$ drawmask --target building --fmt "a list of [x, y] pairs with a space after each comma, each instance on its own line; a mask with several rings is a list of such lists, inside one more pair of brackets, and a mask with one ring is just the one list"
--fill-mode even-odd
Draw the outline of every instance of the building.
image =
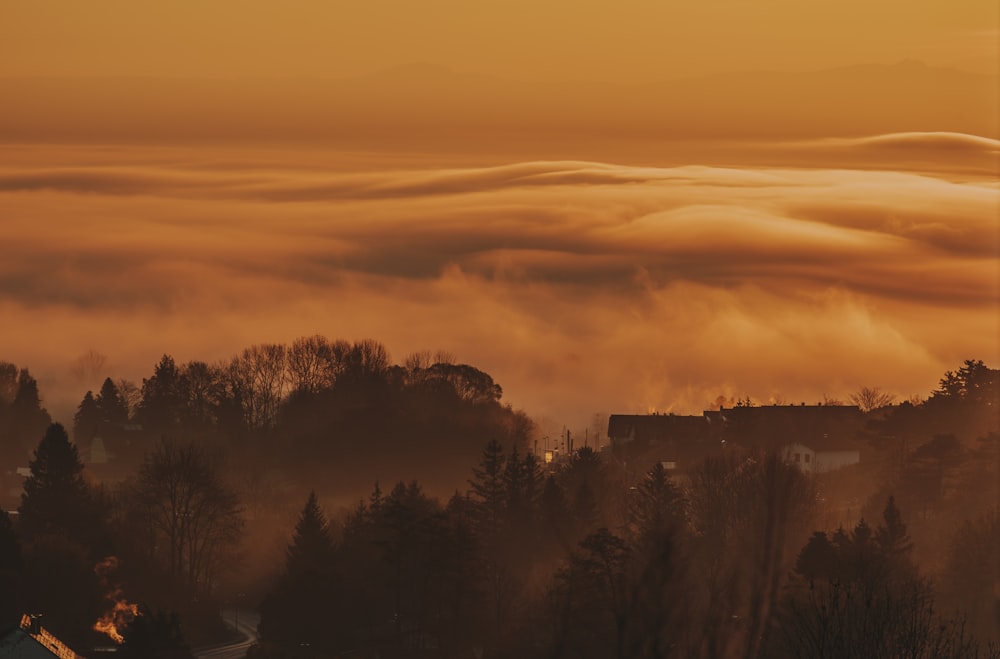
[[62, 659], [86, 659], [76, 653], [40, 625], [36, 617], [24, 615], [21, 620], [20, 625], [0, 635], [0, 659], [51, 659], [55, 657]]
[[[701, 416], [663, 415], [613, 415], [609, 417], [608, 435], [613, 451], [633, 462], [673, 462], [679, 470], [684, 470], [708, 455], [735, 447], [789, 454], [793, 462], [797, 452], [804, 472], [827, 471], [860, 461], [860, 451], [854, 441], [865, 422], [864, 415], [857, 406], [837, 405], [801, 405], [740, 406], [706, 411]], [[799, 446], [798, 450], [786, 451], [791, 446]], [[805, 467], [807, 454], [809, 467]]]
[[860, 451], [844, 443], [815, 442], [803, 443], [796, 442], [785, 447], [783, 453], [784, 459], [806, 473], [825, 473], [860, 462]]

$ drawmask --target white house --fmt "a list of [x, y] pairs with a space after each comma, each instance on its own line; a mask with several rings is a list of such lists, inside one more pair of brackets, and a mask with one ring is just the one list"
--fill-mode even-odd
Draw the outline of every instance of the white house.
[[827, 446], [817, 443], [806, 444], [802, 443], [794, 443], [784, 447], [783, 452], [785, 460], [807, 473], [821, 473], [831, 471], [860, 462], [860, 454], [858, 450], [845, 445], [833, 446]]

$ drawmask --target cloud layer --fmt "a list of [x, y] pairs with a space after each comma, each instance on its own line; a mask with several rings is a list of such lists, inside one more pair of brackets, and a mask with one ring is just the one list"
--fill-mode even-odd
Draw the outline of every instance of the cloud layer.
[[[136, 379], [147, 373], [161, 352], [183, 359], [220, 359], [255, 341], [288, 341], [303, 334], [382, 339], [400, 361], [409, 351], [441, 348], [492, 373], [515, 405], [573, 423], [597, 412], [662, 410], [697, 411], [721, 394], [796, 401], [845, 395], [862, 384], [877, 384], [904, 395], [929, 392], [942, 372], [968, 357], [998, 361], [998, 186], [986, 163], [998, 150], [994, 139], [918, 134], [777, 147], [740, 165], [645, 167], [578, 161], [523, 162], [494, 166], [360, 154], [201, 149], [2, 147], [0, 174], [0, 317], [0, 358], [27, 365], [67, 401], [83, 396], [66, 374], [73, 358], [92, 347], [108, 355], [119, 373]], [[817, 163], [863, 160], [874, 152], [893, 166], [825, 168]], [[913, 156], [914, 151], [952, 154], [939, 160]], [[780, 151], [783, 166], [759, 167]]]

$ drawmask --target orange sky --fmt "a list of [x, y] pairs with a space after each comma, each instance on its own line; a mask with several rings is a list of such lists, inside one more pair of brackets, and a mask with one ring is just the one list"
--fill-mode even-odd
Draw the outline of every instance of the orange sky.
[[478, 0], [371, 0], [351, 3], [327, 0], [291, 0], [279, 3], [265, 0], [173, 0], [153, 3], [122, 0], [36, 0], [32, 2], [5, 2], [0, 9], [0, 76], [35, 75], [277, 76], [336, 77], [359, 75], [402, 64], [427, 62], [468, 72], [522, 79], [655, 80], [749, 69], [809, 70], [861, 63], [888, 63], [915, 58], [937, 66], [956, 66], [979, 71], [997, 66], [998, 7], [994, 0], [844, 0], [822, 3], [782, 0], [680, 2], [656, 0]]
[[493, 374], [510, 402], [538, 416], [583, 428], [594, 412], [699, 411], [720, 395], [795, 402], [845, 396], [862, 385], [879, 385], [901, 396], [927, 395], [941, 375], [970, 357], [1000, 363], [998, 220], [997, 4], [990, 1], [706, 2], [365, 2], [135, 2], [41, 0], [0, 6], [0, 359], [32, 368], [52, 408], [66, 420], [88, 386], [72, 373], [71, 362], [91, 348], [108, 356], [111, 375], [140, 380], [165, 351], [182, 361], [224, 359], [247, 345], [319, 333], [333, 338], [382, 340], [399, 362], [412, 351], [442, 349]]

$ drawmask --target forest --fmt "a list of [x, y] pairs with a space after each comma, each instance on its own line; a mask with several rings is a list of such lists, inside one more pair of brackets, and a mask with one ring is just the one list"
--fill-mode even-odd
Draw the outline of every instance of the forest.
[[928, 397], [895, 404], [891, 396], [867, 387], [852, 398], [865, 417], [855, 440], [864, 446], [860, 464], [813, 475], [750, 440], [722, 445], [679, 472], [658, 461], [642, 461], [619, 446], [577, 447], [551, 463], [538, 453], [539, 430], [529, 416], [504, 404], [502, 388], [487, 373], [442, 354], [417, 353], [394, 365], [385, 347], [372, 339], [353, 343], [314, 336], [285, 344], [253, 345], [223, 363], [177, 362], [166, 354], [140, 384], [106, 378], [99, 390], [85, 392], [69, 428], [52, 421], [29, 369], [0, 362], [0, 484], [4, 498], [0, 515], [0, 627], [11, 627], [26, 613], [41, 614], [42, 624], [82, 655], [112, 646], [124, 657], [192, 658], [194, 648], [228, 639], [221, 611], [235, 607], [259, 613], [259, 639], [246, 655], [254, 659], [331, 657], [908, 658], [1000, 657], [1000, 371], [973, 359], [946, 373]]

